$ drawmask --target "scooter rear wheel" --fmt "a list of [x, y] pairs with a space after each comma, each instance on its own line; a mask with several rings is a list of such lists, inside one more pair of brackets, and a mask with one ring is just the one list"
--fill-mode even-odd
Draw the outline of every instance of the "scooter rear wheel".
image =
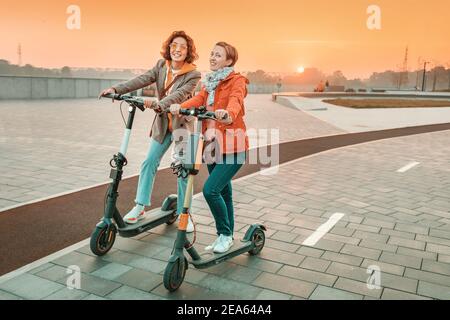
[[254, 231], [251, 238], [253, 243], [254, 243], [254, 248], [247, 252], [251, 255], [256, 255], [260, 253], [263, 248], [265, 244], [265, 234], [263, 230], [262, 229], [258, 229]]
[[164, 273], [163, 282], [165, 287], [168, 291], [173, 292], [177, 290], [181, 285], [183, 283], [186, 272], [188, 265], [188, 260], [184, 257], [180, 258], [173, 262], [169, 262], [166, 268]]
[[169, 209], [173, 211], [172, 215], [168, 221], [165, 223], [168, 225], [172, 225], [176, 221], [178, 217], [177, 212], [177, 201], [173, 202], [172, 203]]
[[166, 223], [168, 225], [172, 225], [177, 220], [178, 216], [175, 211], [172, 216], [170, 218]]
[[112, 225], [108, 233], [108, 226], [107, 225], [100, 227], [96, 227], [91, 236], [90, 241], [90, 246], [91, 250], [94, 254], [98, 256], [102, 256], [106, 254], [112, 247], [115, 241], [116, 237], [117, 230], [115, 226], [116, 225]]

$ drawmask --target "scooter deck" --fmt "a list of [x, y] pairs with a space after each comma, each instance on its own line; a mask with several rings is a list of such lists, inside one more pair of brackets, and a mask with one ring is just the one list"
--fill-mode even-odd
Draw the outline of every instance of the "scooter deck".
[[158, 209], [154, 209], [145, 213], [145, 217], [141, 220], [134, 224], [127, 224], [126, 227], [118, 229], [119, 233], [122, 237], [132, 237], [137, 235], [141, 233], [165, 223], [172, 218], [175, 213], [176, 215], [176, 210], [164, 211], [159, 208]]
[[204, 252], [199, 254], [202, 259], [196, 260], [189, 259], [189, 263], [193, 265], [196, 269], [202, 269], [210, 267], [249, 251], [253, 248], [254, 245], [252, 241], [247, 241], [241, 240], [239, 241], [235, 241], [234, 244], [229, 251], [220, 254], [218, 253], [214, 253], [211, 251]]

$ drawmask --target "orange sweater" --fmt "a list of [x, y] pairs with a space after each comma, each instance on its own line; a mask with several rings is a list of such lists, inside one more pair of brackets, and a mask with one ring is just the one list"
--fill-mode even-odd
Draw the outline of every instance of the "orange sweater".
[[[218, 122], [216, 124], [216, 136], [221, 135], [223, 139], [218, 139], [222, 154], [236, 153], [246, 151], [249, 147], [248, 138], [246, 132], [246, 126], [243, 118], [245, 114], [244, 99], [247, 94], [247, 89], [248, 79], [238, 73], [232, 72], [228, 77], [220, 82], [216, 89], [213, 106], [213, 110], [224, 109], [228, 111], [233, 121], [232, 123], [228, 125]], [[197, 95], [181, 104], [181, 108], [193, 108], [202, 106], [206, 106], [207, 102], [208, 92], [203, 88]], [[206, 130], [206, 124], [202, 125], [203, 134]]]
[[[164, 87], [167, 88], [171, 83], [174, 79], [171, 69], [171, 61], [167, 60], [166, 59], [167, 75], [165, 81]], [[177, 76], [180, 76], [189, 72], [196, 70], [196, 64], [184, 63], [181, 69], [177, 74]], [[172, 126], [172, 114], [168, 113], [168, 129], [171, 133], [173, 131]], [[168, 91], [167, 94], [169, 93]]]

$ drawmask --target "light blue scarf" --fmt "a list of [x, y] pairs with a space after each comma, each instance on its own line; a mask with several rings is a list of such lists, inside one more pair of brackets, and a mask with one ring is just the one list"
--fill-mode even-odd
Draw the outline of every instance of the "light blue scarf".
[[234, 67], [225, 67], [223, 68], [218, 70], [210, 73], [206, 75], [205, 79], [201, 81], [205, 87], [205, 88], [208, 93], [208, 98], [207, 102], [208, 106], [213, 105], [214, 101], [215, 91], [219, 83], [226, 78], [234, 71]]

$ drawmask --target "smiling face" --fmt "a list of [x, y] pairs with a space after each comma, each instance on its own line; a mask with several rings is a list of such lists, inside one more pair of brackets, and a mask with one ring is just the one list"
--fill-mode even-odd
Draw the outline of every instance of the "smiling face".
[[178, 62], [182, 62], [186, 59], [188, 52], [188, 45], [186, 40], [182, 37], [178, 37], [174, 39], [173, 40], [169, 46], [170, 50], [170, 54], [172, 61]]
[[232, 65], [232, 61], [231, 59], [227, 59], [226, 52], [225, 48], [216, 45], [211, 52], [210, 59], [210, 70], [212, 71], [216, 71], [228, 66]]

